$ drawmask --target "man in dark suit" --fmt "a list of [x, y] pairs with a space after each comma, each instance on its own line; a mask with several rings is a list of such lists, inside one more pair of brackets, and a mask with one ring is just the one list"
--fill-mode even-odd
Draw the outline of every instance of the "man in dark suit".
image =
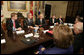
[[39, 17], [35, 22], [36, 26], [45, 26], [46, 25], [45, 20], [43, 17], [43, 14], [40, 14]]
[[61, 15], [57, 20], [57, 21], [59, 24], [63, 24], [63, 19]]
[[24, 29], [25, 28], [30, 28], [28, 27], [33, 28], [34, 26], [34, 25], [32, 17], [33, 17], [31, 13], [28, 13], [27, 16], [28, 17], [24, 19], [23, 24]]
[[49, 21], [50, 25], [54, 25], [54, 23], [57, 23], [57, 20], [54, 14], [52, 17], [52, 18], [49, 19]]
[[74, 52], [75, 54], [79, 53], [80, 49], [83, 48], [83, 23], [81, 22], [77, 22], [79, 23], [74, 24], [74, 33], [76, 34], [74, 38], [74, 43], [73, 44], [74, 48]]
[[9, 32], [10, 31], [21, 30], [22, 29], [21, 26], [20, 26], [18, 21], [17, 20], [17, 14], [16, 13], [12, 13], [11, 16], [12, 17], [8, 20], [6, 22], [7, 31]]

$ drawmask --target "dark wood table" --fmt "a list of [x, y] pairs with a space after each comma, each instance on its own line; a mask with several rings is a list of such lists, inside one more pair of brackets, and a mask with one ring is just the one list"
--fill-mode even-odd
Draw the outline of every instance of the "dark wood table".
[[[22, 38], [24, 38], [24, 35], [30, 32], [27, 32], [29, 29], [25, 29], [27, 31], [24, 34], [19, 34], [17, 35], [17, 34], [13, 34], [9, 32], [9, 35], [8, 34], [5, 34], [6, 43], [4, 49], [3, 47], [1, 47], [1, 54], [12, 54], [22, 50], [26, 49], [26, 48], [30, 48], [33, 47], [42, 43], [51, 40], [54, 38], [50, 37], [47, 34], [45, 34], [40, 31], [40, 37], [38, 38], [37, 42], [32, 44], [30, 44], [30, 45], [26, 44], [21, 41]], [[15, 39], [13, 37], [15, 36]], [[33, 39], [34, 37], [32, 37]], [[31, 30], [30, 31], [31, 32]], [[1, 46], [3, 46], [1, 45]]]

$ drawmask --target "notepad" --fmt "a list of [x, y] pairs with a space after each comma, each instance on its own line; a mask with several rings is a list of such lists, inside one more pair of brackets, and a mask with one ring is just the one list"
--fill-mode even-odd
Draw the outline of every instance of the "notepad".
[[54, 28], [54, 26], [50, 26], [50, 28]]
[[43, 30], [43, 33], [45, 33], [50, 30]]
[[21, 34], [26, 32], [23, 30], [19, 31], [16, 31], [16, 34]]
[[1, 39], [1, 44], [7, 43], [6, 42], [6, 40], [5, 39]]
[[33, 35], [33, 33], [29, 33], [31, 34], [27, 34], [26, 33], [25, 38], [32, 37]]

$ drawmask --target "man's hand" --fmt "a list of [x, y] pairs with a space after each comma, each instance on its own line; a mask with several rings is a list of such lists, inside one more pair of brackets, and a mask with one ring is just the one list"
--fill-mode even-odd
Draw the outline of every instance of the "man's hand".
[[20, 30], [19, 31], [23, 29], [20, 27], [16, 30]]
[[38, 27], [40, 26], [36, 25], [34, 26]]

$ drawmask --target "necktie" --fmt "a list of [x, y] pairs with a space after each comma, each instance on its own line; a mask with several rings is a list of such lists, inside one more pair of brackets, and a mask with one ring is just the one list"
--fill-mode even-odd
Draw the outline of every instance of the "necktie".
[[13, 24], [14, 28], [16, 27], [15, 22], [14, 20]]

